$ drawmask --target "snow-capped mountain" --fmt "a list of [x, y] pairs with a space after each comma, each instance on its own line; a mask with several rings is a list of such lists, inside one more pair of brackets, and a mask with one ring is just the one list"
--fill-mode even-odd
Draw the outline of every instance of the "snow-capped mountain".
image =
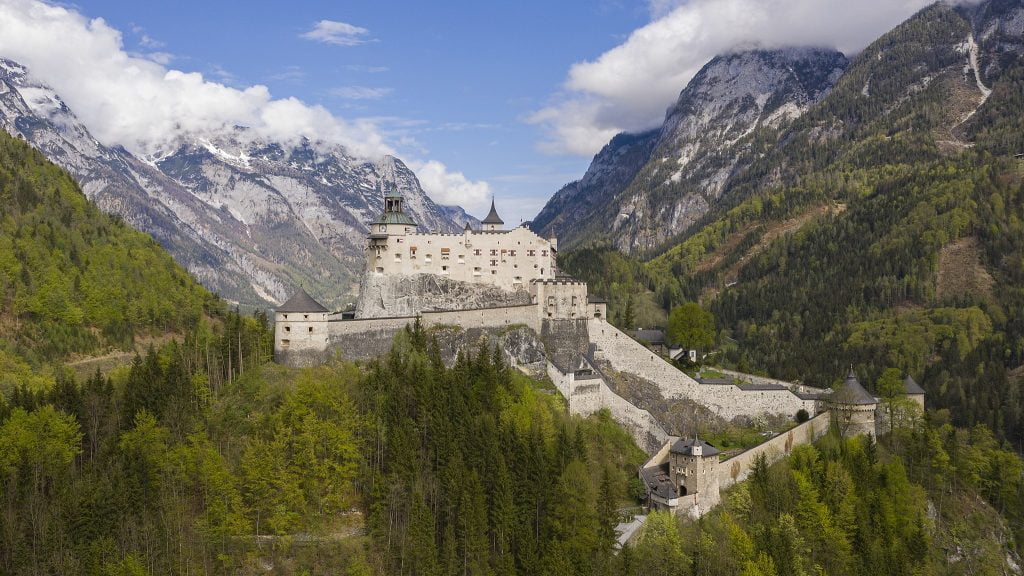
[[752, 136], [758, 128], [778, 128], [797, 118], [829, 91], [846, 66], [848, 60], [838, 51], [810, 48], [793, 48], [776, 50], [752, 50], [714, 57], [684, 88], [659, 129], [636, 135], [618, 135], [597, 155], [582, 180], [568, 185], [557, 193], [534, 221], [534, 226], [545, 233], [555, 229], [564, 245], [574, 245], [591, 238], [610, 239], [620, 250], [633, 251], [649, 249], [678, 234], [705, 214], [717, 200], [745, 151], [753, 145]]
[[241, 126], [226, 134], [213, 134], [178, 142], [174, 149], [142, 159], [119, 147], [108, 147], [97, 141], [52, 88], [34, 79], [26, 67], [0, 58], [0, 125], [11, 134], [22, 137], [75, 177], [85, 193], [103, 209], [151, 235], [208, 288], [240, 303], [259, 306], [283, 301], [298, 283], [330, 305], [341, 305], [364, 267], [363, 254], [367, 224], [382, 210], [382, 189], [397, 189], [404, 194], [408, 211], [425, 229], [456, 232], [476, 220], [457, 207], [438, 206], [425, 194], [413, 172], [394, 156], [372, 161], [355, 158], [340, 146], [302, 141], [297, 145], [261, 140]]

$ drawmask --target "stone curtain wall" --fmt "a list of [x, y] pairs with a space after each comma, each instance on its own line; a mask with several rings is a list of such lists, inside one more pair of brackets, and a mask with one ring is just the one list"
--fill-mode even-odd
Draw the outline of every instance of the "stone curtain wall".
[[815, 441], [828, 432], [831, 422], [831, 414], [826, 411], [808, 421], [765, 442], [718, 464], [719, 487], [723, 489], [744, 480], [749, 476], [757, 457], [761, 454], [765, 454], [769, 465], [788, 455], [795, 447]]
[[807, 394], [816, 394], [825, 392], [825, 390], [792, 382], [780, 380], [738, 372], [726, 369], [716, 368], [715, 370], [733, 378], [737, 380], [757, 385], [776, 385], [783, 386], [796, 393]]
[[648, 453], [657, 452], [665, 443], [669, 436], [658, 422], [648, 411], [637, 407], [616, 394], [611, 390], [600, 376], [594, 376], [583, 379], [577, 379], [572, 372], [564, 374], [553, 364], [548, 362], [548, 375], [555, 384], [560, 393], [566, 398], [570, 413], [586, 417], [602, 409], [608, 409], [614, 421], [630, 432], [637, 444]]
[[[377, 357], [388, 350], [395, 335], [407, 325], [415, 322], [416, 317], [405, 316], [388, 318], [371, 318], [328, 322], [328, 356], [337, 353], [347, 360], [365, 360]], [[443, 326], [459, 327], [466, 330], [476, 329], [499, 330], [522, 325], [540, 333], [540, 323], [533, 305], [518, 306], [444, 312], [425, 312], [419, 316], [424, 327]]]
[[701, 385], [662, 358], [602, 319], [591, 319], [589, 329], [591, 342], [598, 346], [595, 357], [608, 362], [617, 372], [635, 375], [652, 383], [666, 400], [679, 399], [690, 399], [703, 405], [722, 418], [730, 420], [738, 416], [751, 416], [763, 414], [779, 414], [794, 418], [799, 409], [806, 409], [810, 413], [815, 413], [815, 401], [801, 399], [788, 389], [778, 390], [743, 390], [733, 385]]

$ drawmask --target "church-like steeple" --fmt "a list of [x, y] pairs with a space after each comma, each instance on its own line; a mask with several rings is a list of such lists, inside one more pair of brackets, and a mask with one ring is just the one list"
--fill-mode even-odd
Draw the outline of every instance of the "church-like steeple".
[[482, 222], [483, 230], [490, 231], [500, 230], [504, 224], [503, 220], [498, 215], [495, 206], [494, 198], [492, 196], [492, 202], [489, 213]]
[[[417, 226], [414, 220], [408, 215], [404, 213], [404, 198], [396, 187], [384, 187], [384, 212], [370, 225], [377, 227], [392, 225], [399, 225], [405, 227], [413, 227]], [[385, 232], [386, 229], [374, 229], [370, 232]], [[387, 230], [388, 233], [395, 233], [391, 230]]]

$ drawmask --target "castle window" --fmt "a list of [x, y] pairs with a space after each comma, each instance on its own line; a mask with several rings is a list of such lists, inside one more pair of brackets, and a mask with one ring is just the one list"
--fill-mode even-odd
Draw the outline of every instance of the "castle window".
[[309, 333], [312, 333], [313, 331], [313, 327], [309, 327], [308, 330]]
[[461, 264], [465, 264], [465, 259], [464, 255], [460, 254], [458, 256], [458, 263]]
[[545, 257], [548, 256], [548, 251], [546, 250], [542, 250], [542, 254], [541, 255]]
[[490, 260], [490, 266], [495, 267], [498, 265], [498, 262], [499, 261], [491, 259], [493, 260]]
[[403, 238], [397, 238], [396, 241], [396, 243], [403, 243]]
[[474, 249], [473, 254], [473, 255], [477, 256], [481, 256], [482, 254], [482, 250], [480, 249]]
[[383, 267], [376, 267], [376, 272], [379, 273], [383, 273], [384, 271]]
[[281, 348], [284, 349], [288, 349], [290, 344], [290, 340], [286, 339], [282, 339], [281, 342]]
[[497, 256], [498, 254], [498, 250], [495, 249], [491, 249], [490, 252], [490, 256]]
[[577, 296], [572, 296], [572, 304], [573, 306], [577, 306], [578, 302], [577, 300]]
[[386, 232], [386, 227], [385, 225], [381, 225], [379, 228], [379, 231], [383, 233], [384, 232]]
[[286, 321], [288, 319], [288, 315], [286, 314], [284, 314], [283, 317]]
[[448, 270], [448, 266], [442, 266], [442, 274], [445, 275], [449, 274]]
[[401, 262], [401, 253], [395, 253], [394, 256], [394, 261], [397, 262]]
[[308, 314], [304, 314], [304, 319], [307, 319], [308, 321], [309, 316]]
[[514, 283], [522, 283], [522, 279], [520, 276], [516, 276], [515, 278], [514, 276]]
[[496, 275], [497, 273], [497, 271], [496, 270], [492, 270], [491, 273], [492, 275]]
[[515, 257], [516, 255], [516, 250], [512, 249], [514, 250], [509, 250], [509, 256], [511, 257]]
[[426, 254], [425, 257], [425, 262], [429, 264], [430, 263], [432, 262], [432, 255], [430, 254]]
[[290, 326], [286, 326], [285, 329], [286, 332], [290, 332], [291, 328]]
[[473, 274], [474, 276], [478, 276], [481, 275], [481, 268], [479, 267], [474, 267]]
[[536, 251], [534, 250], [527, 250], [527, 256], [529, 256], [531, 257], [536, 255]]

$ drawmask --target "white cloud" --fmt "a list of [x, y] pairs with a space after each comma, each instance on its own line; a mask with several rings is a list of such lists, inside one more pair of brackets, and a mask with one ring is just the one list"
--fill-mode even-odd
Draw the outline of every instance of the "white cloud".
[[414, 170], [424, 190], [437, 202], [444, 205], [457, 205], [461, 206], [471, 213], [486, 209], [491, 197], [491, 189], [487, 182], [469, 180], [462, 172], [451, 172], [442, 162], [432, 161], [414, 161], [408, 162], [409, 167]]
[[339, 46], [354, 46], [366, 43], [369, 39], [369, 30], [343, 22], [328, 20], [321, 20], [315, 24], [312, 29], [302, 34], [302, 38]]
[[358, 156], [375, 157], [393, 152], [371, 122], [345, 120], [334, 116], [323, 107], [309, 105], [293, 98], [273, 99], [265, 86], [258, 85], [236, 88], [206, 79], [202, 74], [169, 69], [149, 55], [140, 58], [125, 51], [121, 33], [99, 18], [90, 20], [73, 10], [30, 0], [6, 0], [0, 3], [0, 54], [28, 66], [32, 74], [52, 86], [101, 142], [122, 145], [134, 152], [145, 154], [172, 147], [181, 137], [244, 125], [250, 127], [255, 135], [288, 143], [303, 137], [342, 145]]
[[353, 86], [344, 86], [336, 88], [330, 90], [330, 94], [335, 97], [351, 100], [378, 100], [387, 96], [393, 92], [393, 88], [379, 87]]
[[705, 63], [717, 54], [744, 46], [779, 47], [789, 45], [830, 46], [849, 54], [856, 52], [933, 0], [650, 0], [649, 7], [655, 20], [632, 33], [624, 43], [606, 52], [595, 60], [572, 65], [562, 91], [554, 96], [550, 105], [528, 116], [526, 121], [544, 127], [548, 137], [538, 146], [548, 153], [594, 154], [616, 133], [654, 127], [662, 121], [666, 108], [674, 102], [682, 88]]
[[[34, 76], [52, 86], [96, 137], [107, 145], [121, 145], [135, 153], [148, 154], [171, 148], [183, 138], [229, 129], [237, 125], [247, 126], [254, 135], [288, 144], [305, 137], [317, 143], [340, 144], [357, 157], [372, 158], [395, 153], [391, 140], [377, 125], [388, 123], [388, 118], [345, 119], [332, 115], [325, 107], [309, 105], [295, 98], [272, 98], [266, 86], [258, 85], [236, 88], [212, 81], [197, 73], [168, 69], [149, 54], [144, 57], [126, 52], [121, 33], [99, 18], [91, 20], [71, 9], [31, 0], [0, 0], [0, 55], [26, 65]], [[411, 163], [422, 168], [425, 189], [436, 201], [447, 204], [465, 200], [476, 207], [489, 190], [487, 182], [475, 182], [435, 161]], [[213, 73], [229, 82], [234, 79], [229, 72], [214, 66]], [[395, 144], [404, 147], [401, 138]]]

